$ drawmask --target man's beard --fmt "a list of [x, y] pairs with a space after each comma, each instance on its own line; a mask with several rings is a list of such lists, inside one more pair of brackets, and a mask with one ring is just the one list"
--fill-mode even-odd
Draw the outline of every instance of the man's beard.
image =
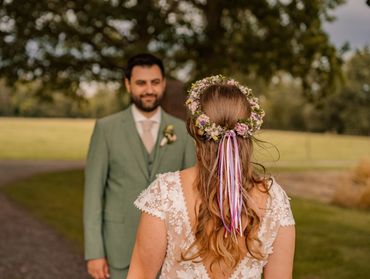
[[[132, 93], [131, 95], [131, 99], [132, 101], [138, 109], [139, 109], [146, 112], [151, 112], [155, 110], [159, 105], [162, 98], [163, 97], [158, 97], [158, 95], [150, 94], [143, 94], [139, 96], [134, 96]], [[146, 97], [144, 96], [153, 96], [155, 99], [153, 103], [149, 105], [146, 105], [142, 99], [142, 97]]]

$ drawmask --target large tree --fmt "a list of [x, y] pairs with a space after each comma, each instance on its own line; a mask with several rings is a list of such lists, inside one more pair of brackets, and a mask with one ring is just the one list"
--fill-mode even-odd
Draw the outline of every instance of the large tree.
[[323, 20], [331, 20], [330, 11], [345, 0], [249, 0], [181, 0], [80, 0], [76, 1], [42, 0], [1, 0], [0, 15], [0, 75], [11, 82], [17, 80], [42, 80], [41, 92], [49, 92], [56, 88], [75, 93], [81, 81], [98, 80], [105, 81], [122, 79], [122, 71], [126, 58], [139, 51], [151, 51], [164, 57], [169, 72], [172, 76], [185, 75], [189, 81], [212, 73], [221, 73], [234, 75], [255, 75], [268, 80], [279, 71], [290, 73], [294, 77], [301, 78], [304, 91], [309, 98], [318, 98], [333, 90], [340, 76], [340, 57], [334, 46], [330, 42], [322, 27]]

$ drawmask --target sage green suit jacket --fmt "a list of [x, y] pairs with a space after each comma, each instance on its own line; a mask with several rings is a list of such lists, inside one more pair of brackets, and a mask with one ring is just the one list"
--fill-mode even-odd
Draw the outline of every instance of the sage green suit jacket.
[[[136, 198], [155, 178], [156, 174], [183, 169], [192, 166], [195, 162], [195, 151], [194, 142], [187, 132], [184, 122], [166, 113], [162, 109], [161, 121], [155, 148], [155, 157], [152, 163], [150, 172], [148, 166], [147, 155], [135, 125], [131, 110], [130, 108], [115, 114], [101, 119], [96, 122], [90, 144], [85, 171], [84, 214], [85, 260], [106, 257], [110, 266], [117, 268], [128, 268], [134, 243], [140, 212], [132, 203]], [[173, 125], [177, 138], [175, 142], [163, 146], [159, 144], [163, 136], [164, 129], [169, 123]]]

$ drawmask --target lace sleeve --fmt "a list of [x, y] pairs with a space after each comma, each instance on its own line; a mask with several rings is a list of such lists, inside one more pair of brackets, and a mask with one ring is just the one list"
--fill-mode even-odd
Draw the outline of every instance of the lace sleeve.
[[150, 185], [150, 186], [141, 193], [135, 201], [134, 204], [136, 207], [142, 211], [164, 220], [165, 218], [165, 211], [163, 205], [163, 194], [161, 189], [161, 185], [162, 181], [160, 176], [158, 176]]
[[277, 205], [277, 220], [281, 226], [284, 226], [295, 225], [295, 223], [293, 215], [290, 204], [290, 199], [287, 195], [286, 192], [282, 189], [280, 185], [276, 184], [276, 196], [278, 204]]

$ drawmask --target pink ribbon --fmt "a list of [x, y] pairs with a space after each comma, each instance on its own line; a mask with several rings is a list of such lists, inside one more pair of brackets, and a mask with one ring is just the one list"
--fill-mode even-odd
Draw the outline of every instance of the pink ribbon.
[[[226, 231], [235, 236], [238, 234], [243, 235], [241, 215], [244, 205], [242, 195], [242, 177], [240, 159], [238, 145], [236, 137], [236, 133], [232, 130], [226, 132], [219, 143], [218, 154], [219, 181], [218, 198], [218, 204], [222, 221]], [[230, 221], [228, 224], [225, 220], [227, 215], [230, 216]], [[229, 203], [224, 209], [224, 202]]]

